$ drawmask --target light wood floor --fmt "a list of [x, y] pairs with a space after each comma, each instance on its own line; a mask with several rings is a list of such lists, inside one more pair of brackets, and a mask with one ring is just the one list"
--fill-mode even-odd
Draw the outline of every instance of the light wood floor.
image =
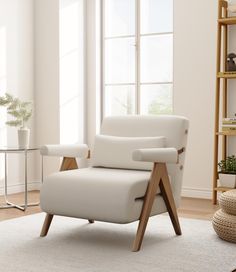
[[[215, 211], [220, 208], [218, 206], [214, 206], [210, 200], [201, 199], [187, 198], [182, 198], [180, 207], [178, 211], [179, 216], [182, 217], [192, 218], [196, 219], [200, 219], [211, 220], [212, 217]], [[40, 207], [29, 207], [26, 212], [23, 212], [19, 210], [15, 209], [0, 209], [0, 221], [19, 217], [23, 216], [37, 213], [41, 212]], [[23, 203], [24, 196], [22, 192], [18, 194], [10, 195], [9, 200], [16, 203]], [[29, 193], [29, 201], [32, 202], [37, 202], [39, 199], [39, 191], [33, 191]], [[0, 196], [0, 203], [4, 203], [4, 198]]]

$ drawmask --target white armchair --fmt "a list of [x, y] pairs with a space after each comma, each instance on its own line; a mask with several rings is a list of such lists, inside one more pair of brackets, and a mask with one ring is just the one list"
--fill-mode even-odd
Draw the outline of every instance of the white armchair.
[[109, 117], [104, 119], [101, 129], [101, 134], [96, 136], [91, 158], [92, 167], [74, 170], [78, 167], [75, 157], [89, 158], [90, 154], [87, 145], [51, 146], [45, 146], [41, 148], [41, 154], [45, 156], [60, 156], [64, 157], [61, 169], [62, 172], [54, 173], [46, 178], [41, 189], [41, 209], [47, 213], [41, 233], [42, 237], [47, 235], [53, 216], [58, 215], [88, 219], [91, 224], [95, 220], [122, 224], [129, 223], [139, 220], [139, 224], [132, 251], [136, 251], [140, 249], [149, 217], [166, 212], [168, 212], [177, 235], [182, 235], [176, 209], [179, 204], [181, 192], [183, 169], [188, 128], [188, 121], [185, 117], [171, 116], [128, 116], [124, 117]]

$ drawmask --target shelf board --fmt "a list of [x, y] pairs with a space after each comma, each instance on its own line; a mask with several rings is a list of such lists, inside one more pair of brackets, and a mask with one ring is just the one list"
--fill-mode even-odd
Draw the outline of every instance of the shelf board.
[[218, 78], [236, 78], [236, 71], [234, 72], [219, 72], [217, 75]]
[[221, 131], [216, 133], [216, 135], [229, 136], [236, 136], [236, 130], [234, 131]]
[[232, 190], [235, 188], [223, 187], [220, 186], [213, 189], [216, 191], [220, 191], [223, 192], [231, 190]]
[[236, 24], [236, 17], [230, 17], [226, 18], [218, 19], [218, 21], [220, 24], [227, 25], [232, 25]]

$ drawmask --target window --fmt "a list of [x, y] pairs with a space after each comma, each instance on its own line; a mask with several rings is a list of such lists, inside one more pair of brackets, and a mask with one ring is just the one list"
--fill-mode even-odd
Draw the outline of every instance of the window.
[[103, 116], [112, 115], [141, 114], [172, 114], [173, 65], [173, 0], [102, 0], [103, 12], [102, 16], [103, 22], [102, 40], [103, 48], [103, 74], [102, 78], [103, 92]]
[[60, 0], [60, 143], [71, 143], [84, 142], [84, 67], [84, 0]]

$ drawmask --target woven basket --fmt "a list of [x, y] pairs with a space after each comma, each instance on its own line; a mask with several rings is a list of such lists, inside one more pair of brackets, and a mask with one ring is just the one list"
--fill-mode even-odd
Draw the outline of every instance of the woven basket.
[[231, 190], [221, 194], [219, 201], [219, 204], [222, 210], [229, 214], [234, 215], [236, 215], [236, 190]]
[[232, 215], [226, 213], [220, 209], [214, 214], [213, 221], [212, 220], [213, 227], [218, 236], [222, 239], [231, 242], [236, 243], [236, 216]]

